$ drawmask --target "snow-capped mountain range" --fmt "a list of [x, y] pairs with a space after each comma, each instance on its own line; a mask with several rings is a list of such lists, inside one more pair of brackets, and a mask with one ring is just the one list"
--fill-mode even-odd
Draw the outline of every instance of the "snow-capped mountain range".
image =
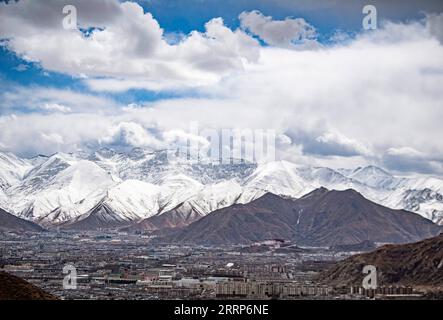
[[147, 218], [173, 211], [194, 220], [215, 210], [237, 203], [247, 203], [269, 192], [286, 197], [298, 198], [319, 187], [338, 190], [354, 189], [373, 201], [394, 209], [404, 209], [415, 212], [439, 224], [443, 224], [443, 179], [436, 177], [397, 177], [378, 167], [370, 166], [353, 170], [343, 169], [335, 170], [324, 167], [301, 166], [287, 161], [277, 161], [259, 165], [237, 161], [232, 164], [221, 164], [208, 161], [192, 163], [182, 155], [173, 154], [169, 151], [150, 151], [137, 148], [124, 154], [110, 149], [100, 149], [90, 154], [83, 153], [69, 154], [58, 153], [51, 156], [40, 156], [30, 159], [20, 158], [9, 152], [0, 152], [0, 208], [12, 213], [19, 217], [34, 221], [45, 226], [67, 225], [84, 220], [94, 213], [100, 212], [101, 219], [123, 222], [138, 222]]

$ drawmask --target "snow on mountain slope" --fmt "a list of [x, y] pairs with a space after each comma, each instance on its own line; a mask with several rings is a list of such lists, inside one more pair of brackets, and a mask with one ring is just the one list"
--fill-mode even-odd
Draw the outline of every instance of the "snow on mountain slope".
[[401, 183], [399, 185], [400, 188], [412, 190], [421, 190], [428, 189], [432, 190], [441, 194], [443, 194], [443, 179], [438, 178], [434, 177], [412, 177], [407, 179], [403, 179]]
[[127, 180], [108, 190], [107, 194], [103, 201], [112, 211], [117, 212], [128, 220], [138, 220], [150, 217], [156, 214], [160, 211], [160, 206], [159, 201], [162, 188], [156, 185], [136, 180]]
[[67, 168], [72, 164], [76, 163], [77, 159], [72, 156], [65, 154], [59, 153], [53, 155], [43, 162], [39, 164], [31, 170], [27, 172], [22, 181], [8, 190], [8, 193], [12, 195], [19, 193], [29, 194], [30, 193], [45, 189], [51, 184], [52, 179], [59, 173]]
[[182, 174], [192, 178], [203, 184], [212, 184], [224, 180], [236, 179], [237, 181], [241, 181], [248, 176], [256, 168], [256, 164], [241, 162], [229, 164], [222, 164], [202, 158], [201, 162], [196, 163], [187, 159], [187, 155], [178, 153], [171, 150], [150, 151], [137, 148], [128, 153], [118, 153], [110, 149], [103, 148], [98, 150], [91, 155], [88, 159], [93, 161], [106, 170], [123, 180], [131, 179], [154, 183], [166, 176]]
[[8, 205], [9, 200], [8, 197], [2, 189], [0, 187], [0, 208], [6, 208]]
[[[327, 185], [329, 189], [341, 190], [345, 190], [351, 188], [357, 190], [368, 189], [367, 186], [355, 180], [349, 178], [332, 169], [323, 167], [305, 167], [299, 169], [299, 175], [306, 181], [310, 181], [311, 189], [313, 190], [323, 186]], [[306, 194], [312, 190], [303, 193]]]
[[438, 201], [434, 200], [430, 200], [432, 201], [427, 201], [420, 204], [420, 209], [416, 212], [418, 213], [422, 213], [422, 217], [423, 216], [427, 218], [440, 225], [443, 225], [443, 201], [439, 200]]
[[387, 191], [383, 188], [378, 188], [371, 185], [350, 177], [345, 176], [338, 172], [329, 168], [319, 167], [321, 168], [311, 168], [307, 171], [312, 171], [311, 176], [304, 178], [311, 180], [315, 186], [315, 188], [325, 187], [331, 190], [342, 190], [353, 189], [364, 195], [367, 199], [380, 203], [381, 199], [385, 198]]
[[26, 219], [32, 220], [46, 226], [58, 225], [64, 223], [76, 220], [93, 207], [104, 197], [104, 191], [99, 189], [90, 193], [83, 197], [79, 198], [74, 198], [67, 195], [66, 190], [59, 190], [43, 192], [33, 197], [29, 197], [25, 199], [26, 208], [17, 215]]
[[[428, 188], [410, 189], [407, 186], [393, 191], [383, 199], [380, 201], [386, 206], [397, 209], [403, 209], [418, 213], [424, 217], [443, 225], [443, 194]], [[422, 187], [421, 184], [414, 183], [413, 181], [412, 186], [417, 186]], [[435, 189], [440, 190], [437, 185]]]
[[277, 161], [259, 165], [255, 171], [248, 177], [244, 183], [245, 189], [256, 190], [261, 190], [279, 195], [298, 197], [302, 195], [307, 190], [313, 189], [310, 183], [306, 181], [300, 176], [298, 171], [299, 167], [296, 165], [287, 161]]
[[332, 190], [340, 190], [353, 189], [363, 194], [366, 198], [392, 208], [399, 209], [405, 209], [419, 214], [439, 224], [443, 224], [443, 180], [435, 177], [397, 177], [378, 167], [370, 166], [353, 170], [342, 170], [336, 171], [329, 168], [308, 166], [302, 167], [283, 161], [279, 161], [259, 166], [250, 177], [246, 180], [241, 198], [246, 198], [238, 202], [246, 203], [263, 195], [266, 191], [283, 196], [298, 197], [322, 186]]
[[243, 190], [239, 183], [232, 179], [227, 181], [222, 181], [212, 185], [206, 185], [197, 191], [197, 193], [175, 207], [169, 210], [165, 210], [157, 215], [144, 220], [127, 229], [136, 231], [144, 230], [157, 230], [167, 228], [180, 227], [184, 227], [215, 210], [229, 206], [236, 203], [241, 195]]
[[118, 215], [118, 221], [139, 221], [160, 214], [175, 210], [175, 215], [179, 214], [188, 218], [195, 216], [201, 217], [221, 207], [232, 205], [242, 192], [241, 186], [234, 181], [229, 181], [223, 182], [213, 185], [208, 185], [204, 186], [190, 177], [179, 174], [177, 175], [169, 176], [157, 181], [158, 185], [136, 180], [127, 180], [109, 189], [106, 196], [100, 202], [106, 209], [94, 213], [106, 211], [113, 213], [108, 219], [117, 220], [114, 216]]
[[368, 196], [372, 199], [377, 199], [381, 197], [379, 192], [373, 188], [347, 177], [332, 169], [323, 167], [298, 166], [286, 161], [278, 161], [260, 165], [245, 183], [245, 191], [242, 197], [251, 201], [263, 195], [264, 193], [269, 192], [279, 195], [295, 198], [302, 196], [320, 187], [326, 187], [329, 189], [339, 190], [354, 189]]
[[359, 186], [353, 186], [354, 189], [359, 191], [367, 198], [391, 208], [398, 209], [403, 209], [417, 213], [439, 224], [443, 224], [443, 180], [435, 177], [424, 176], [412, 177], [397, 177], [380, 168], [372, 166], [362, 168], [358, 168], [354, 170], [338, 170], [343, 174], [353, 180], [361, 183], [363, 187]]
[[242, 194], [243, 190], [239, 183], [234, 180], [224, 181], [211, 185], [206, 186], [195, 195], [186, 201], [188, 203], [197, 211], [203, 215], [205, 215], [215, 210], [225, 207], [229, 206], [236, 203]]
[[4, 188], [0, 188], [0, 206], [22, 217], [35, 220], [47, 225], [82, 220], [93, 212], [95, 221], [105, 221], [107, 216], [110, 221], [137, 221], [170, 212], [172, 218], [164, 220], [175, 223], [181, 218], [192, 220], [218, 209], [237, 203], [246, 203], [258, 198], [268, 191], [286, 197], [298, 198], [322, 186], [332, 190], [355, 189], [369, 199], [389, 207], [405, 209], [416, 212], [436, 222], [443, 223], [443, 180], [435, 177], [397, 177], [380, 168], [370, 166], [353, 170], [347, 169], [335, 170], [323, 167], [302, 166], [286, 161], [277, 161], [258, 165], [239, 161], [229, 164], [222, 164], [205, 159], [197, 164], [187, 161], [185, 155], [171, 154], [169, 150], [154, 151], [137, 148], [127, 153], [102, 148], [90, 154], [84, 153], [72, 154], [57, 153], [49, 157], [41, 156], [30, 159], [21, 159], [9, 153], [0, 153], [0, 179], [4, 184]]
[[[86, 160], [80, 160], [76, 162], [71, 160], [69, 164], [57, 156], [49, 159], [34, 172], [17, 189], [20, 193], [13, 198], [11, 206], [16, 214], [25, 218], [35, 220], [45, 224], [48, 223], [52, 224], [64, 222], [75, 218], [91, 208], [105, 195], [108, 188], [115, 184], [108, 173], [94, 163]], [[27, 181], [36, 183], [29, 187], [25, 186]], [[54, 176], [49, 175], [53, 172], [56, 172]], [[44, 185], [44, 188], [38, 188]]]
[[[75, 221], [85, 218], [85, 214], [99, 203], [107, 207], [105, 214], [112, 212], [123, 220], [139, 220], [161, 212], [165, 212], [179, 206], [191, 208], [205, 214], [221, 206], [231, 205], [234, 200], [226, 196], [226, 190], [235, 191], [235, 198], [241, 191], [241, 187], [236, 183], [221, 183], [212, 187], [207, 186], [182, 172], [191, 172], [203, 174], [206, 170], [207, 180], [211, 180], [227, 171], [235, 172], [236, 168], [226, 164], [222, 170], [211, 164], [170, 163], [164, 151], [157, 152], [135, 149], [128, 154], [118, 153], [110, 149], [99, 149], [91, 155], [77, 155], [58, 153], [48, 158], [40, 157], [34, 161], [36, 166], [28, 172], [25, 178], [9, 190], [15, 198], [8, 207], [19, 216], [38, 221], [44, 224], [58, 224], [71, 220]], [[92, 184], [85, 178], [76, 179], [77, 174], [70, 178], [71, 171], [89, 172], [91, 168], [81, 167], [84, 163], [95, 164], [93, 172], [98, 171], [110, 181], [111, 188], [106, 182], [104, 187], [100, 186], [101, 179], [93, 178], [98, 185]], [[93, 185], [92, 190], [75, 182], [84, 180], [86, 186]], [[138, 177], [139, 181], [127, 177]], [[108, 219], [117, 219], [115, 216]], [[142, 181], [147, 180], [154, 183]]]
[[443, 195], [436, 191], [427, 188], [420, 190], [407, 190], [403, 192], [401, 202], [396, 205], [398, 206], [414, 212], [420, 212], [424, 216], [429, 219], [441, 224], [443, 223]]
[[189, 199], [196, 194], [202, 190], [205, 186], [196, 180], [183, 174], [177, 174], [175, 175], [169, 175], [158, 180], [156, 183], [161, 186], [162, 190], [159, 198], [160, 208], [161, 212], [165, 212], [170, 210]]
[[221, 181], [226, 180], [234, 180], [240, 183], [246, 179], [256, 170], [257, 166], [256, 164], [244, 162], [237, 162], [239, 161], [229, 164], [221, 164], [217, 162], [208, 162], [193, 164], [182, 164], [181, 169], [184, 173], [204, 184], [215, 184]]
[[9, 152], [0, 152], [0, 189], [5, 190], [10, 187], [20, 182], [28, 171], [32, 169], [33, 166], [31, 162], [19, 158], [13, 154]]
[[[123, 180], [131, 179], [152, 182], [161, 169], [161, 161], [157, 159], [157, 161], [153, 158], [162, 158], [161, 153], [159, 152], [155, 153], [136, 148], [127, 154], [123, 153], [118, 153], [111, 149], [103, 148], [98, 150], [89, 157], [89, 160], [93, 161], [109, 172]], [[156, 165], [159, 167], [155, 170]]]
[[404, 179], [395, 177], [389, 173], [382, 169], [375, 166], [369, 166], [365, 167], [361, 167], [356, 169], [346, 176], [357, 181], [368, 186], [379, 189], [393, 189], [397, 187]]

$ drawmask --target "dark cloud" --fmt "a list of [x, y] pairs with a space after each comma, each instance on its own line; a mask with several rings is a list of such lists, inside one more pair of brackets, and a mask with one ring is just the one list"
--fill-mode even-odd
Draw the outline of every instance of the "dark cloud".
[[430, 33], [436, 37], [440, 42], [441, 43], [443, 43], [443, 14], [429, 14], [427, 18], [427, 27]]
[[416, 150], [408, 147], [402, 148], [391, 148], [387, 150], [384, 154], [382, 158], [382, 162], [385, 167], [389, 169], [397, 171], [410, 172], [416, 172], [426, 174], [441, 174], [443, 167], [443, 162], [431, 158], [427, 155]]
[[292, 130], [286, 133], [292, 140], [294, 144], [301, 145], [304, 153], [308, 155], [331, 156], [351, 157], [356, 156], [366, 155], [370, 152], [363, 144], [356, 140], [347, 137], [337, 131], [319, 130], [317, 129], [312, 131], [298, 130]]

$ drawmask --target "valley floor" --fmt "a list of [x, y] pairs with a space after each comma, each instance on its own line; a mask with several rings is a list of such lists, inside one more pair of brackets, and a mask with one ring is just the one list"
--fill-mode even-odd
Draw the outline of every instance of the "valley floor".
[[[336, 288], [316, 281], [317, 275], [338, 261], [356, 252], [342, 252], [325, 248], [302, 248], [289, 244], [283, 244], [276, 241], [269, 241], [249, 246], [229, 246], [209, 247], [161, 244], [152, 245], [148, 236], [96, 232], [82, 233], [65, 232], [61, 233], [47, 232], [42, 234], [24, 234], [20, 235], [9, 233], [0, 234], [1, 267], [7, 272], [18, 276], [63, 299], [128, 299], [133, 300], [156, 299], [305, 299], [365, 299], [369, 296], [364, 292], [354, 292], [351, 296], [349, 288]], [[424, 295], [415, 288], [404, 288], [400, 287], [377, 298], [420, 298]], [[76, 283], [71, 281], [76, 274]]]

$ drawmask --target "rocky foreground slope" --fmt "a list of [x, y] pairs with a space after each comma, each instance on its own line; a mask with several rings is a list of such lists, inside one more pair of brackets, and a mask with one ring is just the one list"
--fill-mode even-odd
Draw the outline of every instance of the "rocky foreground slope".
[[330, 269], [320, 275], [319, 280], [334, 286], [338, 286], [361, 285], [363, 277], [362, 270], [365, 265], [374, 265], [377, 269], [378, 283], [380, 286], [393, 284], [398, 285], [426, 286], [443, 288], [443, 233], [438, 236], [414, 243], [399, 245], [385, 245], [371, 252], [357, 255], [348, 258], [338, 263]]
[[20, 278], [10, 274], [0, 271], [0, 300], [56, 300], [57, 298], [50, 294], [45, 292], [36, 286]]

